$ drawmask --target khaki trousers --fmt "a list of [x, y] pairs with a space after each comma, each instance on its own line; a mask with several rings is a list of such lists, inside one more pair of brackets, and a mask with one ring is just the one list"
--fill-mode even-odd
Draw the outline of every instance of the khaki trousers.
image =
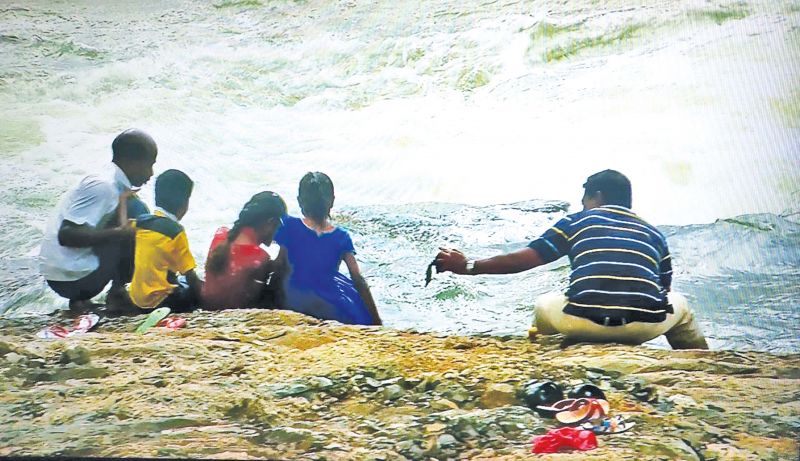
[[620, 326], [602, 326], [590, 320], [564, 313], [563, 309], [568, 303], [567, 297], [561, 293], [547, 293], [537, 298], [534, 307], [535, 325], [539, 334], [547, 335], [560, 333], [570, 340], [581, 342], [592, 342], [634, 344], [641, 344], [663, 334], [674, 349], [708, 349], [705, 339], [686, 298], [678, 293], [670, 292], [667, 298], [673, 307], [674, 313], [668, 314], [666, 319], [659, 323], [634, 322]]

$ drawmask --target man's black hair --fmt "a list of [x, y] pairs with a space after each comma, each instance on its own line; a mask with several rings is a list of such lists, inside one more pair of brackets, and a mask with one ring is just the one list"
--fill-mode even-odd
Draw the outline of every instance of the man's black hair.
[[181, 208], [187, 204], [192, 192], [193, 186], [193, 182], [186, 174], [179, 170], [171, 169], [160, 174], [156, 180], [155, 187], [155, 201], [156, 205], [171, 213], [176, 214]]
[[112, 161], [116, 161], [124, 159], [131, 160], [137, 160], [150, 155], [155, 151], [156, 147], [154, 140], [147, 134], [137, 129], [128, 129], [116, 136], [112, 143]]
[[589, 176], [586, 182], [583, 186], [587, 195], [591, 196], [598, 192], [602, 192], [605, 204], [622, 206], [627, 208], [631, 208], [632, 198], [631, 183], [627, 177], [618, 171], [608, 169]]

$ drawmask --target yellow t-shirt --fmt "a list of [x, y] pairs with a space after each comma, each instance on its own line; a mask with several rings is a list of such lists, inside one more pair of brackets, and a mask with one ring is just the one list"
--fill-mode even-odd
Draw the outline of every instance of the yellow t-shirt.
[[136, 221], [135, 226], [137, 230], [135, 240], [134, 273], [129, 289], [131, 300], [138, 306], [144, 308], [156, 308], [177, 286], [168, 281], [168, 272], [184, 274], [195, 268], [196, 264], [190, 250], [186, 234], [182, 226], [176, 220], [157, 209], [154, 214], [141, 216]]

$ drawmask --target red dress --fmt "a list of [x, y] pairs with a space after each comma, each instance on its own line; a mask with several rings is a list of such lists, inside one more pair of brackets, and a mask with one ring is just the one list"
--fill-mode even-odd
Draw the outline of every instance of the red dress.
[[[256, 277], [253, 272], [265, 262], [271, 259], [267, 252], [262, 249], [257, 243], [258, 239], [254, 230], [249, 227], [245, 227], [240, 231], [240, 236], [244, 236], [249, 243], [231, 243], [228, 264], [224, 272], [217, 274], [207, 271], [205, 275], [206, 279], [203, 288], [203, 305], [208, 308], [220, 309], [225, 308], [243, 308], [256, 307], [247, 305], [255, 300], [247, 299], [247, 288]], [[229, 229], [221, 226], [215, 233], [209, 249], [209, 258], [216, 247], [227, 241]]]

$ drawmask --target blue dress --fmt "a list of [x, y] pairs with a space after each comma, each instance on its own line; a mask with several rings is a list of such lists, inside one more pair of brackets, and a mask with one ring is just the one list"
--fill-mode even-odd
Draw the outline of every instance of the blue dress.
[[354, 286], [352, 280], [339, 272], [340, 263], [346, 253], [356, 253], [348, 232], [338, 226], [332, 231], [320, 235], [305, 225], [301, 219], [287, 215], [273, 240], [286, 250], [291, 271], [284, 284], [286, 300], [286, 308], [324, 320], [334, 320], [348, 324], [372, 324], [372, 318], [366, 306]]

